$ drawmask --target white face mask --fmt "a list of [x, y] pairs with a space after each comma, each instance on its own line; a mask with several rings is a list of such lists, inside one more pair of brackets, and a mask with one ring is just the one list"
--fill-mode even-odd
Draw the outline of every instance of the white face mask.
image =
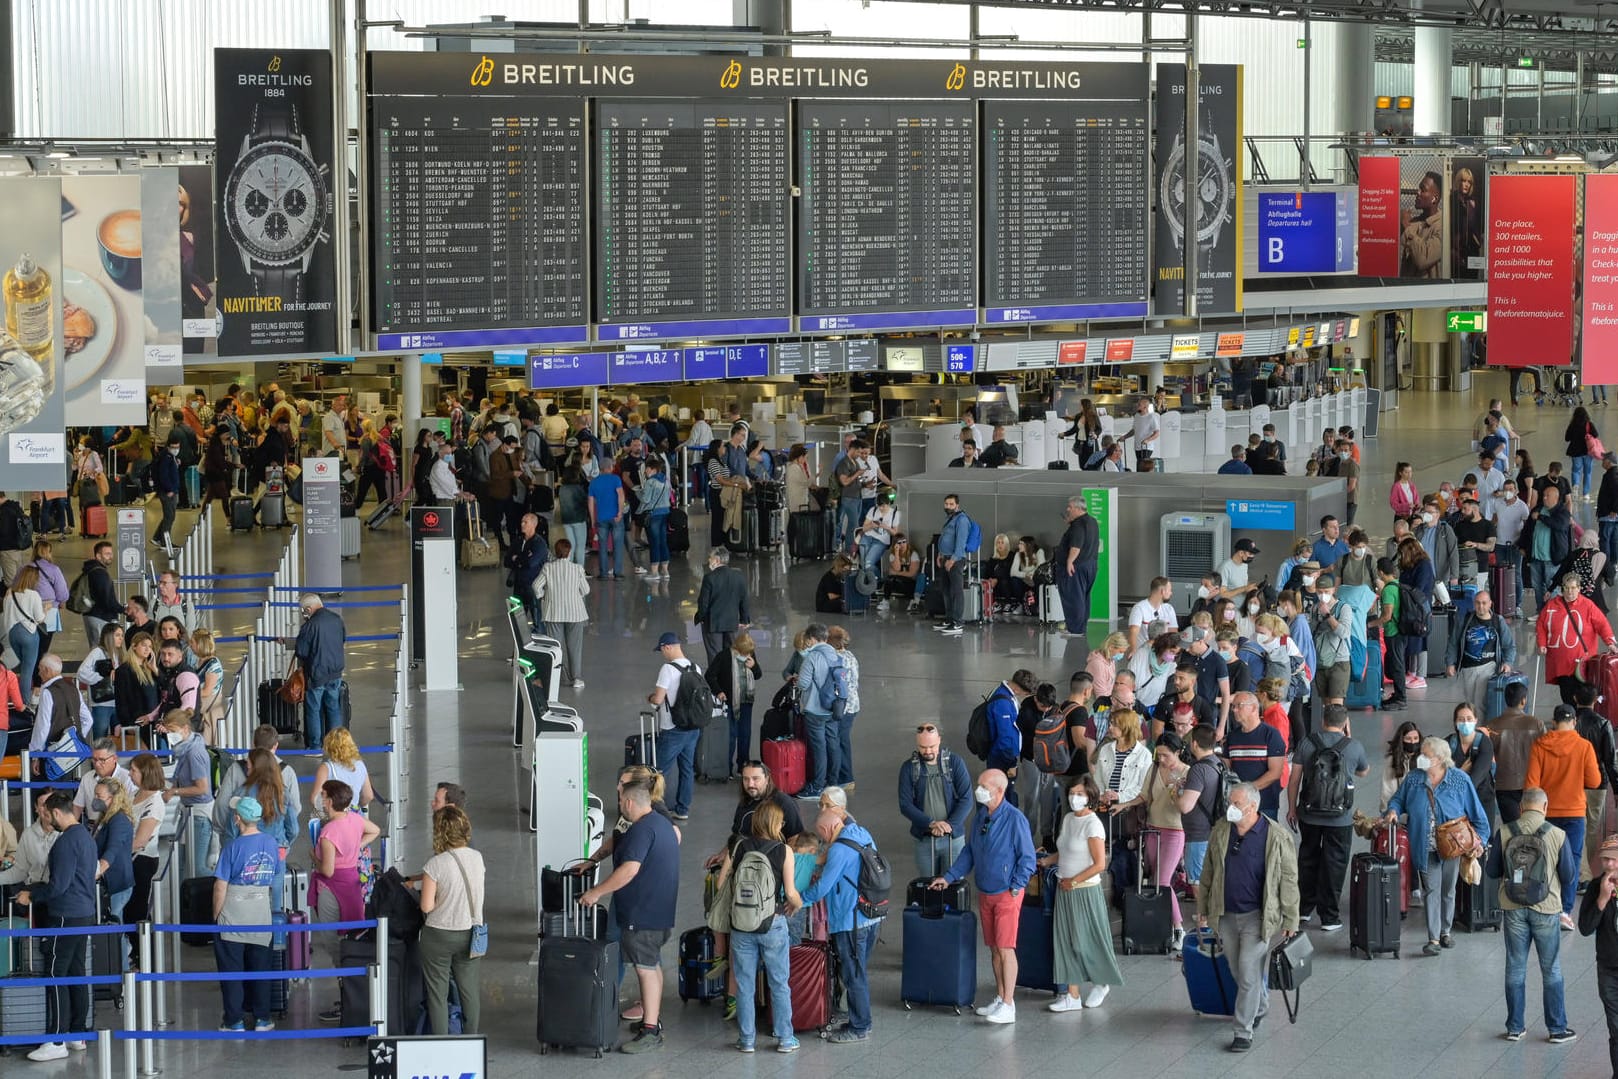
[[1415, 763], [1415, 769], [1424, 771], [1432, 767], [1433, 763], [1430, 758], [1423, 754], [1418, 754]]
[[1078, 794], [1069, 795], [1069, 805], [1074, 812], [1079, 812], [1084, 810], [1088, 804], [1088, 800], [1086, 795]]
[[974, 795], [975, 799], [978, 804], [987, 805], [990, 801], [992, 797], [992, 792], [986, 787], [980, 785], [975, 788]]
[[1228, 805], [1225, 814], [1226, 820], [1233, 824], [1238, 824], [1244, 819], [1245, 813], [1243, 809], [1234, 805]]

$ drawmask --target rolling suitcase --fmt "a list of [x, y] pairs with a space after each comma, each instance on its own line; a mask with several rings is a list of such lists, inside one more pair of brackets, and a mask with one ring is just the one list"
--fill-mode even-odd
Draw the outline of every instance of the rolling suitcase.
[[1016, 951], [1018, 966], [1016, 985], [1039, 990], [1048, 990], [1054, 993], [1066, 991], [1057, 985], [1054, 978], [1054, 911], [1057, 870], [1053, 867], [1040, 873], [1040, 895], [1032, 895], [1025, 891], [1023, 905], [1019, 915]]
[[1195, 929], [1187, 932], [1182, 948], [1182, 969], [1193, 1011], [1203, 1015], [1230, 1016], [1234, 1014], [1237, 988], [1228, 960], [1213, 929]]
[[788, 538], [788, 552], [791, 559], [808, 561], [823, 559], [826, 554], [825, 535], [828, 515], [825, 510], [792, 512], [789, 516], [787, 528]]
[[[214, 924], [213, 904], [214, 877], [197, 877], [183, 881], [181, 885], [180, 903], [182, 924], [191, 925]], [[210, 945], [213, 941], [213, 933], [186, 932], [181, 934], [182, 943], [194, 945]]]
[[971, 1005], [976, 992], [978, 927], [976, 915], [973, 911], [942, 908], [934, 912], [920, 905], [907, 905], [902, 913], [901, 998], [908, 1010], [914, 1004], [949, 1006], [957, 1012]]
[[807, 746], [803, 741], [795, 739], [765, 740], [761, 746], [761, 758], [769, 769], [775, 786], [789, 796], [795, 796], [807, 783]]
[[1428, 644], [1425, 676], [1428, 678], [1447, 677], [1446, 653], [1453, 622], [1453, 611], [1436, 609], [1432, 612], [1427, 640]]
[[563, 934], [542, 938], [539, 949], [537, 1036], [543, 1053], [558, 1047], [591, 1049], [597, 1058], [616, 1044], [620, 1019], [618, 1006], [619, 944], [599, 939], [604, 917], [577, 918], [580, 909], [574, 906], [571, 917], [564, 918]]
[[1397, 959], [1399, 955], [1400, 921], [1398, 895], [1400, 888], [1400, 867], [1396, 860], [1374, 852], [1363, 852], [1352, 857], [1350, 871], [1349, 922], [1351, 953], [1357, 951], [1369, 960], [1380, 954], [1390, 954]]
[[658, 722], [656, 712], [642, 710], [639, 714], [639, 724], [638, 733], [625, 738], [625, 767], [641, 764], [656, 768], [656, 734]]
[[105, 538], [108, 533], [107, 513], [104, 505], [96, 505], [83, 507], [82, 520], [82, 526], [85, 538], [92, 539], [98, 539]]
[[1160, 838], [1155, 829], [1141, 831], [1137, 853], [1137, 887], [1132, 890], [1125, 888], [1123, 898], [1122, 934], [1121, 949], [1123, 954], [1169, 954], [1172, 931], [1172, 906], [1170, 888], [1154, 885], [1149, 890], [1145, 884], [1145, 847], [1149, 837]]
[[695, 773], [699, 781], [713, 783], [727, 782], [730, 774], [731, 760], [729, 737], [729, 714], [724, 704], [717, 701], [708, 721], [701, 729], [695, 755]]
[[1408, 833], [1393, 827], [1388, 827], [1378, 831], [1373, 841], [1373, 852], [1397, 861], [1400, 869], [1400, 906], [1401, 914], [1408, 911], [1413, 888], [1413, 874], [1408, 844]]
[[1481, 884], [1471, 885], [1464, 880], [1458, 881], [1455, 903], [1455, 924], [1473, 934], [1488, 929], [1500, 933], [1503, 928], [1503, 913], [1499, 897], [1501, 882], [1499, 878], [1488, 874], [1485, 860], [1480, 864], [1483, 869]]
[[712, 972], [716, 959], [713, 931], [705, 925], [680, 934], [679, 945], [678, 993], [683, 1003], [696, 999], [704, 1004], [724, 996], [726, 980], [722, 970], [716, 977]]
[[[833, 984], [833, 949], [825, 942], [811, 941], [792, 945], [789, 950], [789, 984], [791, 999], [793, 1031], [798, 1032], [816, 1031], [827, 1027], [831, 1021]], [[770, 1023], [765, 1023], [764, 1030], [771, 1029]]]
[[1513, 563], [1495, 564], [1489, 572], [1490, 588], [1496, 611], [1506, 618], [1516, 618], [1520, 613], [1516, 595], [1516, 583], [1517, 567]]
[[1486, 690], [1486, 704], [1483, 722], [1487, 723], [1502, 714], [1505, 708], [1504, 697], [1506, 688], [1513, 683], [1528, 684], [1527, 676], [1514, 672], [1506, 675], [1497, 675], [1489, 680]]
[[251, 531], [255, 524], [255, 509], [253, 501], [244, 495], [232, 496], [228, 504], [229, 531]]

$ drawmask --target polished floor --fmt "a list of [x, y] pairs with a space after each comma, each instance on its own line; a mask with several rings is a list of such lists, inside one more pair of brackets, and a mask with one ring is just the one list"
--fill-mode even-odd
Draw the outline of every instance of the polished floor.
[[[1538, 1010], [1538, 973], [1529, 975], [1529, 1039], [1504, 1042], [1503, 945], [1498, 934], [1458, 935], [1457, 947], [1433, 959], [1419, 959], [1419, 912], [1413, 915], [1402, 960], [1349, 958], [1347, 933], [1315, 934], [1316, 964], [1296, 1027], [1277, 1008], [1244, 1058], [1226, 1053], [1228, 1023], [1191, 1014], [1177, 963], [1166, 957], [1122, 957], [1125, 984], [1099, 1010], [1051, 1016], [1043, 994], [1023, 991], [1015, 1026], [992, 1026], [941, 1011], [905, 1011], [898, 1003], [900, 955], [895, 923], [873, 955], [874, 1033], [866, 1044], [839, 1048], [808, 1039], [797, 1056], [739, 1055], [717, 1008], [679, 1004], [673, 991], [673, 944], [667, 952], [666, 1048], [641, 1057], [538, 1056], [535, 1040], [534, 846], [519, 811], [527, 780], [509, 740], [509, 645], [496, 570], [460, 574], [460, 692], [414, 695], [404, 811], [411, 825], [393, 834], [398, 857], [412, 872], [429, 850], [427, 799], [437, 780], [455, 780], [469, 787], [477, 844], [495, 870], [488, 911], [495, 933], [484, 971], [484, 1019], [493, 1074], [622, 1076], [1029, 1075], [1062, 1072], [1259, 1077], [1347, 1072], [1372, 1076], [1515, 1074], [1570, 1077], [1606, 1074], [1608, 1057], [1589, 940], [1563, 935], [1568, 1014], [1580, 1037], [1573, 1045], [1549, 1046]], [[861, 661], [863, 709], [856, 730], [853, 811], [890, 853], [901, 880], [910, 874], [910, 843], [894, 802], [897, 767], [908, 754], [916, 721], [937, 720], [959, 751], [972, 703], [1018, 666], [1058, 683], [1083, 663], [1087, 646], [1021, 623], [991, 625], [948, 640], [909, 616], [874, 615], [846, 621]], [[610, 793], [622, 737], [630, 732], [656, 672], [651, 643], [667, 629], [701, 646], [692, 625], [701, 551], [693, 551], [666, 582], [594, 582], [582, 692], [564, 691], [592, 731], [592, 787]], [[1405, 394], [1399, 410], [1384, 417], [1382, 437], [1363, 443], [1365, 521], [1385, 529], [1385, 497], [1396, 460], [1414, 461], [1423, 492], [1470, 465], [1470, 423], [1503, 380], [1486, 373], [1471, 396]], [[770, 693], [789, 655], [791, 634], [812, 618], [811, 590], [824, 568], [763, 557], [744, 560]], [[701, 922], [701, 860], [723, 843], [736, 793], [735, 785], [700, 788], [685, 836], [679, 923], [683, 929]], [[392, 673], [386, 645], [355, 646], [350, 664], [360, 742], [384, 741]], [[262, 1053], [216, 1042], [159, 1043], [158, 1065], [166, 1074], [229, 1077], [263, 1074]], [[1352, 724], [1380, 771], [1384, 744], [1399, 719], [1412, 718], [1428, 733], [1447, 732], [1453, 687], [1435, 679], [1402, 717], [1356, 712]], [[349, 583], [396, 583], [410, 572], [402, 525], [367, 537], [363, 557], [345, 567]], [[362, 1068], [363, 1052], [327, 1041], [277, 1042], [279, 1060], [301, 1075]], [[1541, 466], [1560, 452], [1567, 410], [1527, 406], [1512, 417]], [[274, 560], [274, 538], [221, 538], [220, 573], [261, 568]], [[212, 1030], [219, 1004], [211, 985], [187, 985], [180, 1011], [184, 1027]], [[330, 986], [295, 985], [287, 1027], [318, 1027], [314, 1015], [336, 997]], [[58, 1064], [6, 1063], [7, 1075], [31, 1068], [89, 1075], [93, 1060]], [[384, 631], [385, 615], [366, 608], [351, 613], [355, 632]], [[993, 987], [986, 956], [980, 949], [980, 1000]], [[1374, 810], [1375, 778], [1360, 785], [1360, 808]], [[1596, 423], [1618, 425], [1617, 407], [1593, 412]], [[189, 964], [205, 964], [203, 949], [186, 949]]]

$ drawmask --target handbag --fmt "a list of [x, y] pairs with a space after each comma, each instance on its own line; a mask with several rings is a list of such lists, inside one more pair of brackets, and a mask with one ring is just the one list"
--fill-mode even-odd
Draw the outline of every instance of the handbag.
[[301, 667], [294, 662], [292, 666], [277, 692], [281, 700], [292, 705], [299, 705], [304, 702], [307, 686], [306, 677]]
[[[1481, 845], [1470, 820], [1463, 816], [1444, 821], [1437, 825], [1435, 836], [1436, 851], [1441, 859], [1447, 860], [1475, 853]], [[1427, 787], [1427, 793], [1435, 820], [1438, 815], [1436, 800], [1431, 787]]]
[[1268, 980], [1270, 989], [1281, 993], [1286, 1007], [1289, 1023], [1295, 1024], [1301, 1000], [1301, 985], [1312, 973], [1313, 946], [1306, 934], [1298, 933], [1285, 940], [1270, 951], [1268, 967]]
[[[487, 952], [489, 936], [487, 923], [482, 919], [481, 900], [473, 907], [472, 916], [473, 923], [468, 953], [469, 958], [475, 959], [482, 958]], [[451, 851], [451, 856], [461, 874], [469, 902], [472, 895], [469, 878], [460, 859]]]

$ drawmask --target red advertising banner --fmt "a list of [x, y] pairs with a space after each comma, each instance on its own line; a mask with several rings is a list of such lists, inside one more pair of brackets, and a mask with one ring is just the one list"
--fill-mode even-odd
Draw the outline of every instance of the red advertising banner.
[[1618, 174], [1592, 174], [1585, 177], [1583, 310], [1582, 333], [1582, 382], [1594, 385], [1618, 385]]
[[1058, 361], [1059, 366], [1076, 365], [1084, 364], [1087, 348], [1087, 341], [1067, 341], [1059, 344]]
[[1400, 273], [1400, 161], [1393, 157], [1361, 157], [1359, 164], [1358, 274], [1365, 277], [1398, 277]]
[[1105, 356], [1106, 362], [1126, 362], [1131, 360], [1133, 355], [1134, 341], [1133, 337], [1124, 339], [1109, 339], [1106, 344]]
[[1562, 365], [1572, 358], [1574, 293], [1576, 285], [1575, 250], [1575, 201], [1577, 177], [1569, 175], [1499, 175], [1490, 177], [1487, 200], [1489, 217], [1488, 362], [1495, 366]]

